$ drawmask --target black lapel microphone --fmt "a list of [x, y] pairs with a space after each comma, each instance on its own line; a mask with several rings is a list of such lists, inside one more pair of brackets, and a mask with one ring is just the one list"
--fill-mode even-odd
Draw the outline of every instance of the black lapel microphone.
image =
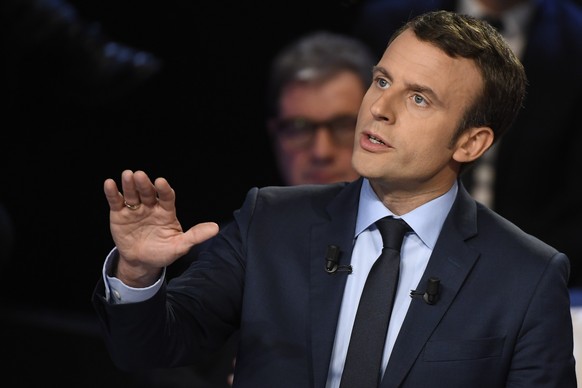
[[437, 302], [439, 294], [440, 284], [440, 279], [437, 277], [430, 277], [427, 281], [426, 291], [424, 292], [417, 290], [411, 290], [410, 295], [413, 298], [422, 298], [428, 305], [433, 305]]
[[340, 248], [335, 245], [328, 245], [325, 257], [325, 271], [329, 274], [334, 274], [337, 272], [348, 272], [348, 274], [352, 273], [352, 265], [339, 265]]

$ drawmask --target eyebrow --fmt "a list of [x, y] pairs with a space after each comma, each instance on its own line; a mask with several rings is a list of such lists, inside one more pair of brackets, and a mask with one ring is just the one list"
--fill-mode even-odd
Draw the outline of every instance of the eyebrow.
[[[430, 96], [434, 103], [442, 105], [442, 102], [438, 96], [433, 89], [427, 86], [415, 83], [405, 83], [407, 89], [416, 92], [425, 94]], [[383, 67], [377, 66], [373, 66], [373, 73], [377, 72], [383, 74], [387, 78], [392, 79], [388, 70]]]

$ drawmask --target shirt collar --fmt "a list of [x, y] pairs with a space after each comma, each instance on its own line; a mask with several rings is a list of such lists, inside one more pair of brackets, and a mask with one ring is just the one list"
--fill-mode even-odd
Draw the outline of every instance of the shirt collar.
[[[450, 190], [441, 196], [436, 198], [399, 217], [405, 220], [427, 247], [433, 249], [441, 230], [445, 220], [455, 200], [458, 189], [458, 183], [455, 181]], [[368, 180], [364, 177], [360, 194], [360, 198], [355, 233], [356, 237], [379, 219], [387, 216], [394, 215], [381, 201], [374, 192]]]

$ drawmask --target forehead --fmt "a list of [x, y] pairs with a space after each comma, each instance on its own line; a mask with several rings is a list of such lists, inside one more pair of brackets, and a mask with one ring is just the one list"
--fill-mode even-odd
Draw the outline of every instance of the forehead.
[[474, 61], [470, 59], [459, 57], [454, 58], [449, 56], [438, 47], [430, 43], [419, 40], [411, 30], [406, 30], [391, 43], [377, 65], [386, 70], [393, 84], [401, 83], [408, 85], [417, 85], [430, 90], [444, 103], [456, 103], [459, 98], [471, 101], [481, 90], [483, 83], [481, 74]]
[[284, 116], [293, 115], [312, 115], [316, 117], [324, 117], [330, 114], [341, 113], [353, 113], [359, 110], [360, 104], [366, 90], [360, 79], [355, 73], [346, 70], [338, 73], [322, 82], [294, 82], [286, 85], [280, 97], [279, 104], [280, 114]]

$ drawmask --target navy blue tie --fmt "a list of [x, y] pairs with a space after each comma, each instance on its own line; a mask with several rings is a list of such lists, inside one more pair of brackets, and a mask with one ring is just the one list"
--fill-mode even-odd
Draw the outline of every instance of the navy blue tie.
[[390, 216], [375, 222], [383, 238], [383, 248], [381, 254], [372, 267], [368, 276], [361, 296], [356, 315], [341, 381], [340, 388], [377, 388], [381, 380], [381, 366], [388, 325], [392, 310], [398, 282], [400, 261], [400, 250], [404, 235], [412, 229], [403, 219], [395, 219]]

